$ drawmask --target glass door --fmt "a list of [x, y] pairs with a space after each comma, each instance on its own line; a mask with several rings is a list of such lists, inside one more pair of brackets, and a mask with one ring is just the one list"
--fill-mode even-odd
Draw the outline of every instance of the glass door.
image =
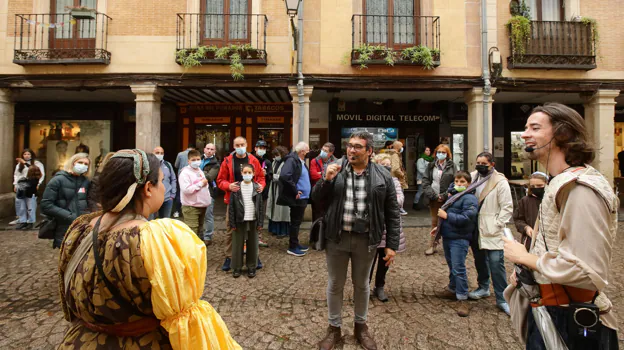
[[95, 11], [97, 6], [97, 0], [51, 0], [51, 11], [50, 21], [55, 23], [55, 30], [50, 30], [50, 48], [59, 50], [52, 50], [57, 55], [63, 56], [53, 58], [86, 58], [91, 57], [95, 54], [94, 50], [96, 42], [96, 34], [97, 22], [96, 18], [90, 19], [76, 19], [71, 16], [71, 8], [82, 7]]
[[230, 131], [229, 125], [221, 125], [217, 126], [211, 125], [196, 125], [195, 135], [196, 133], [196, 147], [202, 151], [206, 144], [213, 143], [216, 148], [216, 154], [219, 159], [222, 159], [231, 152]]

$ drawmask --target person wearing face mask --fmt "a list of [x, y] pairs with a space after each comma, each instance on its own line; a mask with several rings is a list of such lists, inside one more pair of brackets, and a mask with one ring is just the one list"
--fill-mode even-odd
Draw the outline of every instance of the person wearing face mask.
[[258, 191], [260, 185], [253, 182], [254, 174], [254, 167], [249, 164], [243, 166], [242, 171], [243, 180], [240, 184], [240, 190], [231, 194], [228, 214], [229, 218], [228, 224], [232, 232], [232, 258], [233, 278], [239, 278], [242, 273], [244, 248], [246, 241], [246, 255], [247, 277], [254, 278], [256, 274], [259, 244], [259, 238], [258, 233], [263, 228], [264, 206], [261, 192]]
[[268, 231], [280, 238], [284, 238], [289, 236], [290, 216], [290, 207], [276, 204], [279, 193], [279, 179], [284, 163], [284, 159], [288, 154], [288, 149], [283, 146], [278, 146], [272, 151], [273, 157], [272, 165], [273, 169], [273, 176], [270, 184], [269, 195], [267, 205], [267, 217], [269, 221]]
[[[267, 154], [267, 149], [268, 143], [264, 140], [258, 140], [255, 147], [255, 156], [258, 160], [261, 166], [266, 183], [270, 184], [273, 176], [272, 163]], [[270, 185], [266, 185], [263, 191], [263, 202], [266, 203], [268, 198]], [[261, 232], [259, 232], [259, 247], [268, 247], [268, 245], [263, 239]]]
[[91, 206], [88, 200], [88, 194], [90, 187], [90, 181], [85, 175], [89, 172], [90, 162], [87, 154], [83, 153], [77, 153], [67, 160], [64, 166], [64, 170], [59, 171], [48, 183], [42, 197], [41, 204], [41, 213], [51, 218], [55, 218], [56, 224], [55, 235], [53, 241], [53, 248], [60, 248], [66, 232], [72, 222], [79, 216], [88, 213]]
[[179, 176], [179, 181], [181, 196], [182, 209], [184, 221], [202, 241], [204, 241], [203, 232], [203, 227], [206, 209], [210, 205], [212, 200], [208, 186], [208, 181], [200, 168], [201, 162], [201, 157], [199, 151], [195, 150], [191, 150], [188, 154], [188, 162], [189, 166], [183, 168]]
[[522, 238], [521, 242], [527, 247], [527, 250], [530, 249], [533, 232], [535, 223], [538, 216], [539, 208], [543, 198], [548, 180], [547, 174], [540, 172], [534, 172], [529, 178], [529, 183], [528, 194], [519, 201], [518, 205], [513, 214], [514, 223], [518, 231], [522, 234]]
[[478, 239], [473, 239], [471, 246], [478, 275], [478, 288], [468, 293], [469, 299], [476, 300], [490, 296], [490, 275], [494, 286], [497, 307], [509, 315], [510, 311], [508, 303], [504, 299], [503, 292], [507, 286], [506, 272], [504, 262], [503, 245], [504, 229], [507, 223], [512, 216], [513, 207], [510, 186], [505, 176], [494, 169], [493, 155], [487, 151], [477, 155], [476, 164], [476, 171], [471, 174], [474, 182], [481, 183], [476, 189], [476, 195], [479, 200], [478, 233]]
[[[37, 199], [36, 191], [43, 182], [45, 177], [45, 171], [42, 163], [35, 159], [35, 153], [30, 149], [23, 149], [21, 158], [16, 158], [17, 164], [14, 173], [14, 179], [13, 183], [14, 187], [14, 192], [18, 193], [18, 183], [28, 177], [29, 167], [33, 165], [38, 167], [40, 170], [42, 175], [39, 180], [34, 194], [30, 198], [18, 200], [16, 195], [15, 207], [18, 219], [9, 224], [19, 224], [18, 229], [23, 229], [28, 226], [29, 228], [35, 223]], [[29, 212], [33, 213], [32, 215], [28, 215]]]
[[[216, 185], [216, 181], [220, 168], [220, 162], [216, 155], [216, 147], [213, 143], [209, 143], [205, 146], [200, 167], [208, 181], [209, 190], [212, 198], [216, 198], [218, 189]], [[204, 239], [207, 245], [211, 245], [214, 232], [214, 199], [206, 210], [204, 226]]]
[[[188, 166], [188, 155], [189, 151], [195, 149], [195, 143], [189, 143], [186, 150], [182, 151], [177, 154], [176, 159], [174, 165], [177, 170], [178, 177], [184, 167]], [[173, 217], [178, 219], [181, 204], [180, 201], [180, 191], [177, 191], [176, 197], [174, 201], [174, 205], [172, 211], [174, 212]]]
[[165, 194], [164, 201], [158, 212], [150, 215], [149, 219], [152, 220], [158, 218], [170, 218], [173, 205], [177, 192], [177, 178], [172, 166], [168, 161], [164, 160], [164, 149], [159, 146], [152, 151], [160, 163], [160, 168], [162, 171], [164, 176], [163, 181], [165, 188]]
[[[323, 145], [323, 146], [319, 155], [310, 162], [310, 177], [311, 187], [313, 188], [317, 182], [321, 179], [322, 175], [328, 164], [335, 162], [337, 160], [334, 156], [335, 147], [332, 143], [328, 142]], [[312, 220], [313, 222], [323, 215], [323, 208], [311, 201], [312, 209]]]
[[[447, 190], [454, 181], [456, 171], [451, 152], [449, 147], [444, 144], [440, 144], [434, 151], [436, 158], [434, 162], [429, 163], [424, 174], [422, 182], [423, 190], [425, 198], [429, 200], [429, 204], [431, 219], [431, 229], [438, 227], [438, 211], [447, 199]], [[425, 252], [426, 255], [433, 255], [436, 251], [435, 237], [430, 237], [428, 249]]]
[[[217, 178], [217, 185], [221, 190], [225, 192], [224, 201], [229, 207], [231, 194], [240, 191], [240, 184], [243, 180], [242, 173], [242, 167], [246, 164], [251, 164], [254, 168], [254, 177], [253, 181], [259, 184], [258, 191], [260, 194], [266, 185], [263, 171], [257, 158], [247, 152], [247, 141], [243, 136], [239, 136], [234, 139], [233, 144], [235, 151], [223, 159]], [[228, 221], [229, 219], [229, 208], [226, 209], [226, 245], [224, 251], [226, 257], [221, 271], [229, 271], [231, 268], [232, 240], [232, 231], [229, 227]], [[258, 269], [263, 268], [259, 258], [258, 258]]]

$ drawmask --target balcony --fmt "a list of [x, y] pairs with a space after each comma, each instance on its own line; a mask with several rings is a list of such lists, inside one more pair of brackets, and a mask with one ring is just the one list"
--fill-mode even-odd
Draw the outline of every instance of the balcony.
[[111, 58], [111, 54], [107, 49], [107, 39], [110, 17], [102, 13], [93, 12], [87, 17], [74, 17], [71, 13], [57, 14], [17, 14], [14, 27], [14, 56], [13, 63], [20, 65], [69, 64], [98, 64], [109, 65]]
[[434, 16], [370, 15], [352, 15], [352, 40], [351, 65], [365, 68], [369, 65], [408, 65], [421, 66], [426, 69], [432, 69], [440, 65], [440, 17]]
[[267, 65], [266, 34], [268, 19], [265, 14], [222, 14], [204, 13], [200, 14], [182, 13], [177, 15], [176, 62], [186, 67], [207, 64], [233, 65], [238, 63], [248, 65]]
[[536, 68], [541, 69], [566, 69], [587, 70], [596, 69], [596, 45], [593, 33], [593, 24], [589, 23], [575, 22], [541, 21], [531, 21], [531, 31], [530, 38], [524, 43], [525, 53], [520, 55], [521, 47], [517, 46], [510, 37], [512, 55], [508, 57], [508, 69]]

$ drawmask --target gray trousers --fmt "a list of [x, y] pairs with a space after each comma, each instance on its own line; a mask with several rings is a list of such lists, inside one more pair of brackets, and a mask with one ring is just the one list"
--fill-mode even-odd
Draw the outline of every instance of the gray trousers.
[[246, 258], [246, 265], [249, 270], [255, 270], [257, 265], [259, 244], [256, 219], [252, 221], [246, 221], [238, 227], [232, 233], [232, 268], [235, 270], [240, 270], [243, 266], [243, 254], [245, 239], [247, 243]]
[[338, 244], [327, 240], [326, 251], [326, 256], [328, 272], [328, 284], [327, 291], [328, 313], [329, 324], [335, 327], [341, 327], [342, 319], [342, 311], [344, 286], [346, 281], [349, 262], [351, 259], [351, 274], [354, 290], [354, 310], [355, 316], [354, 321], [357, 323], [366, 323], [370, 290], [369, 274], [376, 254], [376, 249], [369, 249], [369, 234], [361, 234], [351, 233], [343, 231], [341, 237], [341, 242]]

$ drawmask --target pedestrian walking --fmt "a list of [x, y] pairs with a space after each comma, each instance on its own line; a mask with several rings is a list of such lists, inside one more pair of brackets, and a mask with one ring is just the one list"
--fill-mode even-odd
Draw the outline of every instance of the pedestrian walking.
[[470, 309], [468, 303], [468, 283], [466, 266], [465, 262], [470, 244], [473, 238], [473, 233], [477, 225], [478, 199], [474, 194], [476, 187], [471, 185], [472, 181], [471, 175], [463, 171], [458, 171], [455, 175], [454, 184], [448, 189], [449, 199], [438, 211], [440, 225], [433, 230], [431, 234], [437, 234], [438, 229], [442, 238], [445, 257], [449, 271], [449, 284], [439, 292], [438, 297], [458, 301], [457, 314], [461, 317], [469, 316]]
[[[14, 173], [13, 183], [16, 194], [15, 206], [18, 219], [16, 221], [17, 229], [31, 229], [36, 221], [37, 201], [37, 190], [43, 182], [45, 178], [45, 169], [42, 163], [35, 159], [35, 153], [29, 148], [22, 150], [21, 157], [16, 159], [17, 163]], [[33, 182], [28, 180], [28, 174], [31, 166], [36, 166], [40, 171], [40, 176], [33, 191], [32, 186], [28, 191], [28, 198], [24, 197], [26, 194], [23, 188], [18, 199], [19, 184], [21, 180], [27, 180], [21, 182], [21, 187], [29, 186]]]
[[420, 201], [423, 194], [424, 193], [422, 184], [425, 173], [427, 170], [427, 166], [435, 160], [431, 155], [431, 150], [429, 147], [425, 147], [423, 154], [422, 153], [416, 163], [417, 185], [417, 191], [414, 198], [413, 205], [413, 209], [419, 211], [421, 208]]
[[288, 150], [283, 146], [278, 146], [272, 151], [273, 157], [272, 165], [273, 169], [273, 177], [270, 186], [267, 208], [267, 217], [269, 221], [268, 231], [280, 238], [289, 237], [290, 215], [290, 209], [288, 206], [278, 205], [277, 200], [280, 190], [279, 179], [284, 163], [283, 161], [288, 154]]
[[[377, 260], [377, 266], [375, 276], [375, 287], [373, 290], [373, 295], [377, 297], [379, 301], [386, 302], [389, 300], [385, 292], [385, 280], [389, 267], [385, 265], [385, 261], [386, 235], [386, 231], [384, 230], [381, 241], [377, 248], [376, 258], [373, 262], [373, 266], [371, 269], [369, 280], [373, 279], [372, 278], [375, 262]], [[381, 154], [374, 157], [375, 162], [385, 168], [390, 172], [392, 171], [391, 158], [388, 154]], [[399, 179], [393, 176], [391, 177], [395, 187], [397, 198], [397, 202], [400, 208], [403, 205], [405, 197]], [[406, 250], [406, 240], [403, 229], [403, 219], [401, 216], [400, 229], [400, 238], [399, 247], [396, 251], [396, 253], [401, 253]]]
[[149, 219], [152, 220], [156, 218], [170, 218], [177, 191], [178, 183], [177, 178], [172, 165], [168, 161], [164, 160], [165, 153], [163, 148], [159, 146], [154, 149], [153, 152], [156, 157], [160, 162], [160, 167], [163, 174], [163, 183], [165, 187], [165, 195], [163, 203], [157, 212], [151, 215]]
[[[246, 164], [251, 164], [254, 168], [254, 182], [260, 185], [257, 190], [261, 193], [265, 185], [265, 180], [261, 166], [257, 159], [252, 155], [247, 152], [247, 141], [243, 136], [239, 136], [234, 139], [233, 144], [235, 151], [225, 158], [221, 164], [217, 180], [217, 185], [221, 190], [225, 192], [224, 201], [228, 206], [226, 210], [226, 245], [224, 251], [225, 259], [221, 270], [228, 271], [231, 269], [232, 245], [232, 231], [229, 224], [229, 207], [231, 194], [240, 190], [240, 184], [243, 180], [242, 173], [242, 167]], [[259, 258], [257, 269], [263, 268]]]
[[310, 247], [299, 244], [299, 231], [310, 196], [311, 188], [309, 170], [304, 160], [309, 150], [308, 144], [304, 142], [300, 142], [295, 147], [293, 152], [286, 156], [279, 178], [281, 189], [276, 204], [289, 206], [290, 210], [289, 245], [287, 253], [294, 256], [301, 257], [305, 255]]
[[[265, 178], [265, 183], [268, 185], [264, 187], [262, 194], [263, 199], [263, 203], [267, 203], [270, 187], [269, 185], [272, 181], [273, 174], [272, 163], [267, 154], [267, 148], [268, 144], [263, 140], [258, 140], [255, 147], [255, 155], [257, 159], [261, 166], [263, 174]], [[265, 240], [263, 240], [262, 233], [258, 231], [259, 239], [259, 247], [269, 247]]]
[[204, 240], [208, 246], [212, 243], [214, 232], [214, 213], [215, 199], [217, 195], [218, 188], [216, 182], [217, 177], [220, 169], [220, 162], [216, 155], [216, 147], [213, 143], [209, 143], [205, 146], [200, 167], [208, 181], [208, 186], [212, 200], [210, 204], [206, 209], [204, 225]]
[[16, 195], [16, 203], [19, 202], [19, 208], [21, 208], [19, 220], [18, 230], [28, 230], [32, 229], [36, 220], [36, 195], [39, 184], [39, 179], [43, 176], [40, 169], [35, 165], [31, 165], [28, 169], [26, 178], [18, 179]]
[[[256, 277], [256, 271], [258, 258], [259, 238], [258, 232], [262, 230], [264, 215], [264, 205], [262, 197], [262, 191], [258, 191], [261, 186], [257, 183], [253, 182], [254, 174], [254, 167], [249, 164], [245, 164], [242, 169], [243, 180], [240, 184], [240, 190], [232, 193], [230, 197], [229, 214], [229, 228], [233, 231], [232, 235], [232, 251], [233, 277], [237, 278], [241, 276], [243, 263], [243, 254], [246, 254], [247, 277], [252, 278]], [[246, 252], [243, 250], [246, 244]]]
[[[452, 159], [452, 155], [448, 145], [441, 144], [433, 151], [436, 156], [436, 160], [428, 164], [423, 179], [422, 185], [424, 194], [429, 201], [429, 205], [431, 218], [431, 229], [438, 227], [438, 211], [447, 199], [447, 190], [454, 181], [456, 169]], [[424, 254], [429, 255], [435, 254], [436, 250], [435, 237], [430, 237], [428, 247]]]
[[531, 237], [533, 236], [534, 226], [538, 216], [539, 208], [543, 198], [548, 180], [546, 173], [536, 172], [529, 177], [529, 186], [527, 195], [518, 201], [518, 205], [513, 214], [514, 223], [517, 229], [522, 235], [521, 241], [527, 249], [530, 249], [531, 243]]
[[204, 243], [203, 232], [204, 234], [203, 226], [205, 217], [206, 209], [211, 203], [212, 199], [208, 187], [208, 182], [202, 170], [200, 170], [201, 158], [199, 151], [195, 150], [190, 150], [188, 154], [188, 162], [189, 166], [183, 168], [179, 176], [179, 182], [181, 194], [182, 212], [184, 217], [184, 221]]
[[513, 208], [510, 186], [505, 176], [494, 169], [493, 155], [487, 151], [477, 155], [476, 164], [476, 171], [471, 174], [473, 181], [480, 183], [475, 193], [479, 201], [478, 228], [478, 238], [470, 242], [478, 275], [478, 288], [468, 294], [469, 299], [477, 300], [490, 296], [490, 276], [494, 286], [497, 307], [509, 315], [509, 307], [503, 296], [503, 292], [507, 286], [503, 249], [503, 230], [512, 216]]
[[545, 349], [543, 322], [537, 323], [532, 308], [545, 307], [555, 331], [548, 334], [553, 337], [561, 337], [569, 349], [618, 349], [618, 323], [613, 311], [618, 307], [609, 300], [604, 291], [609, 282], [611, 264], [617, 229], [619, 201], [609, 182], [599, 171], [588, 165], [594, 160], [597, 150], [592, 147], [584, 119], [573, 109], [557, 103], [549, 103], [534, 108], [526, 123], [525, 130], [521, 136], [525, 141], [529, 159], [538, 161], [552, 177], [546, 189], [540, 208], [530, 252], [520, 243], [505, 238], [504, 253], [508, 260], [525, 267], [520, 275], [515, 273], [510, 276], [510, 285], [505, 292], [505, 297], [511, 304], [512, 322], [519, 337], [529, 350]]
[[[320, 154], [316, 157], [310, 162], [310, 181], [312, 189], [316, 184], [322, 177], [327, 165], [336, 161], [336, 159], [334, 156], [335, 146], [331, 143], [327, 142], [322, 146]], [[312, 221], [315, 222], [318, 218], [322, 217], [324, 211], [322, 207], [315, 202], [311, 201], [312, 209]]]
[[68, 228], [75, 219], [81, 215], [88, 213], [91, 206], [88, 201], [88, 193], [90, 186], [90, 181], [85, 175], [89, 172], [90, 162], [87, 153], [78, 153], [69, 158], [64, 165], [64, 170], [58, 171], [54, 177], [50, 180], [46, 187], [42, 197], [41, 204], [42, 214], [47, 216], [56, 220], [56, 226], [53, 244], [53, 248], [60, 248]]
[[369, 275], [376, 251], [369, 248], [380, 244], [384, 229], [386, 230], [385, 266], [391, 267], [400, 243], [400, 217], [395, 186], [389, 172], [379, 165], [369, 162], [373, 149], [373, 135], [366, 132], [357, 132], [351, 135], [347, 144], [347, 159], [340, 164], [334, 163], [328, 166], [323, 180], [314, 187], [313, 198], [327, 208], [324, 216], [326, 244], [326, 255], [328, 275], [327, 297], [329, 326], [326, 335], [319, 343], [319, 349], [333, 349], [342, 337], [342, 308], [344, 297], [343, 293], [349, 262], [351, 260], [351, 277], [353, 285], [355, 322], [354, 333], [357, 342], [367, 349], [377, 349], [376, 343], [370, 334], [366, 325], [370, 290]]
[[61, 306], [65, 318], [70, 324], [58, 349], [113, 348], [156, 349], [242, 349], [231, 336], [224, 322], [208, 302], [200, 299], [204, 289], [206, 276], [206, 248], [187, 225], [177, 220], [167, 219], [147, 221], [147, 217], [156, 212], [163, 204], [165, 192], [160, 161], [152, 154], [147, 154], [140, 150], [121, 150], [107, 163], [100, 178], [100, 190], [103, 212], [80, 216], [70, 227], [60, 253], [59, 271]]

